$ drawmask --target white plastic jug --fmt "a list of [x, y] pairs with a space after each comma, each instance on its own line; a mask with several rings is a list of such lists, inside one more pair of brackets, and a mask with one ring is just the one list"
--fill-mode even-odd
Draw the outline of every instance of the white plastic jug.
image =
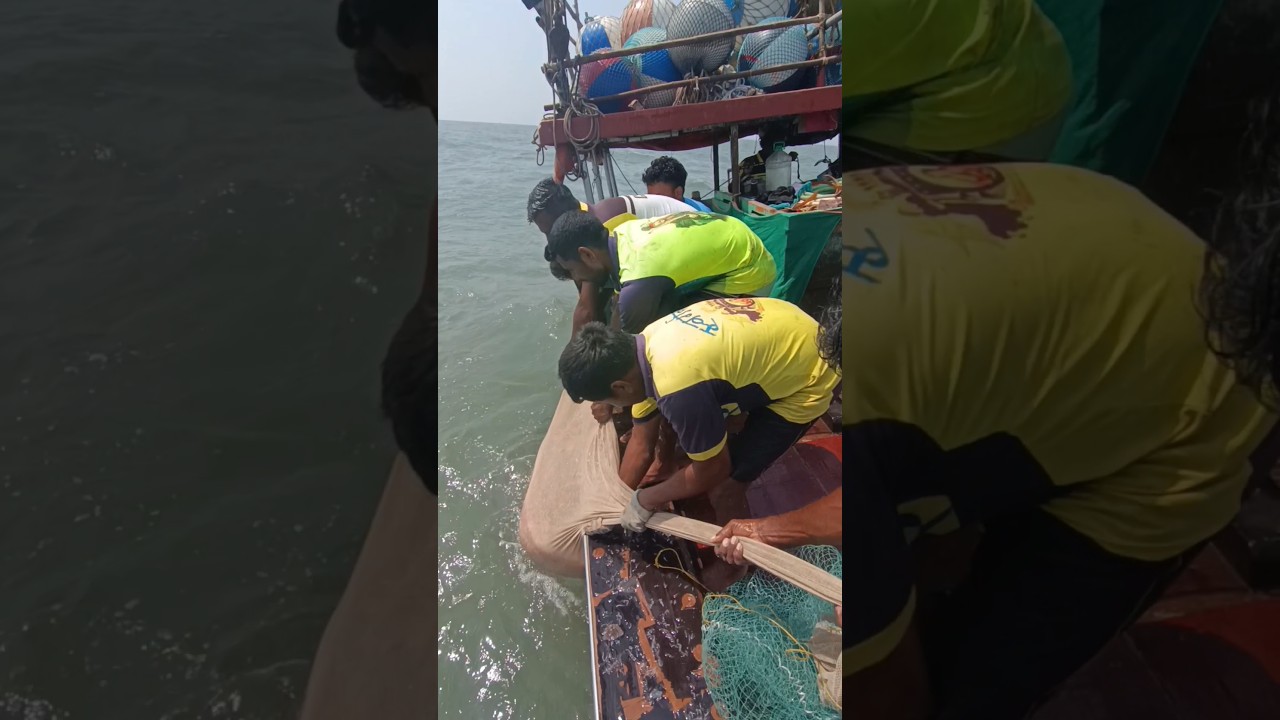
[[791, 174], [791, 158], [783, 143], [775, 143], [772, 152], [765, 162], [765, 183], [769, 192], [784, 188], [790, 188], [792, 183]]

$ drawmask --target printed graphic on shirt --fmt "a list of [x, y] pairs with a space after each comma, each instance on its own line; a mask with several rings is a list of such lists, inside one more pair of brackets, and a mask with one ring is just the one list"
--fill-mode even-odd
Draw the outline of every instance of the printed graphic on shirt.
[[968, 216], [981, 221], [984, 239], [1010, 240], [1023, 235], [1027, 227], [1026, 214], [1032, 204], [1032, 199], [1024, 184], [995, 166], [985, 165], [964, 166], [893, 167], [852, 174], [850, 178], [857, 189], [872, 194], [881, 200], [896, 200], [900, 214], [916, 217]]
[[764, 310], [755, 298], [722, 298], [708, 301], [713, 305], [723, 310], [725, 314], [733, 316], [744, 316], [753, 323], [761, 321]]
[[844, 272], [854, 279], [871, 283], [880, 283], [879, 272], [886, 269], [890, 262], [888, 254], [874, 230], [864, 227], [862, 231], [866, 238], [866, 242], [858, 244], [856, 234], [843, 247]]
[[728, 219], [729, 217], [712, 213], [703, 213], [690, 210], [677, 212], [650, 219], [641, 226], [644, 231], [649, 231], [669, 224], [682, 229], [702, 226], [715, 222], [720, 222]]

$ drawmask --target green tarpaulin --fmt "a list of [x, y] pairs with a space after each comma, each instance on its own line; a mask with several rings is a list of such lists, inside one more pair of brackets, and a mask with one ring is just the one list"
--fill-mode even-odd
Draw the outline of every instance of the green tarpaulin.
[[1195, 61], [1222, 4], [1221, 0], [1037, 0], [1043, 12], [1052, 19], [1064, 37], [1073, 66], [1075, 96], [1060, 139], [1051, 158], [1055, 162], [1087, 167], [1134, 184], [1141, 183], [1155, 159]]
[[841, 216], [835, 213], [813, 212], [765, 216], [748, 214], [736, 209], [729, 209], [727, 213], [745, 222], [761, 239], [777, 265], [777, 277], [771, 296], [797, 304], [804, 295], [816, 263], [836, 227], [841, 222]]

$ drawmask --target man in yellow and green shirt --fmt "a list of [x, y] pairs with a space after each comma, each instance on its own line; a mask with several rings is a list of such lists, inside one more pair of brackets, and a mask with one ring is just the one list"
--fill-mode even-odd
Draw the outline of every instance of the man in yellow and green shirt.
[[[746, 513], [745, 488], [806, 433], [807, 428], [828, 409], [839, 377], [820, 355], [817, 347], [818, 323], [799, 308], [783, 300], [766, 298], [728, 298], [701, 301], [659, 319], [635, 335], [589, 323], [567, 347], [559, 360], [559, 376], [570, 398], [632, 407], [635, 427], [620, 468], [621, 479], [634, 489], [653, 459], [659, 415], [667, 420], [692, 463], [663, 482], [636, 490], [622, 524], [638, 531], [651, 514], [668, 503], [706, 493], [721, 525]], [[726, 417], [746, 412], [746, 422], [738, 433], [730, 437]]]
[[[551, 178], [545, 178], [535, 185], [529, 196], [527, 204], [527, 219], [545, 236], [549, 237], [553, 225], [560, 216], [568, 212], [580, 212], [592, 214], [610, 231], [630, 220], [659, 217], [667, 214], [689, 210], [689, 206], [681, 201], [660, 195], [630, 195], [603, 199], [592, 206], [577, 200], [567, 187]], [[604, 322], [607, 303], [614, 293], [594, 283], [579, 281], [575, 283], [579, 298], [573, 313], [572, 332], [576, 333], [585, 323], [598, 320]], [[567, 272], [552, 258], [549, 248], [544, 248], [544, 258], [549, 264], [552, 275], [561, 281], [570, 279]]]
[[554, 224], [549, 235], [548, 252], [576, 281], [596, 284], [618, 291], [618, 312], [622, 329], [635, 333], [659, 317], [706, 297], [736, 297], [766, 294], [777, 276], [775, 262], [759, 237], [738, 219], [718, 214], [684, 211], [656, 218], [624, 222], [611, 232], [594, 216], [580, 212], [565, 212]]
[[[1206, 247], [1198, 238], [1132, 188], [1090, 171], [1052, 164], [888, 168], [845, 174], [843, 396], [845, 474], [851, 485], [850, 595], [844, 664], [856, 717], [1021, 718], [1140, 615], [1207, 540], [1229, 523], [1240, 504], [1254, 452], [1276, 419], [1209, 349], [1197, 305]], [[945, 598], [924, 592], [912, 567], [912, 549], [980, 527], [982, 531], [967, 579]]]
[[883, 146], [940, 154], [971, 151], [1017, 160], [1046, 160], [1052, 150], [1072, 93], [1070, 59], [1057, 29], [1031, 0], [860, 0], [844, 8], [842, 53], [843, 129], [846, 139], [860, 138]]

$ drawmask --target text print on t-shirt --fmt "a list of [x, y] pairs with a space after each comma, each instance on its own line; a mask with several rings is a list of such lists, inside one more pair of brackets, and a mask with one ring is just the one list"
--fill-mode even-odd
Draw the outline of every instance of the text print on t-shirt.
[[882, 244], [871, 228], [863, 228], [868, 238], [864, 245], [846, 245], [845, 252], [849, 254], [844, 267], [845, 273], [865, 282], [877, 283], [881, 282], [876, 276], [889, 265], [889, 257]]

